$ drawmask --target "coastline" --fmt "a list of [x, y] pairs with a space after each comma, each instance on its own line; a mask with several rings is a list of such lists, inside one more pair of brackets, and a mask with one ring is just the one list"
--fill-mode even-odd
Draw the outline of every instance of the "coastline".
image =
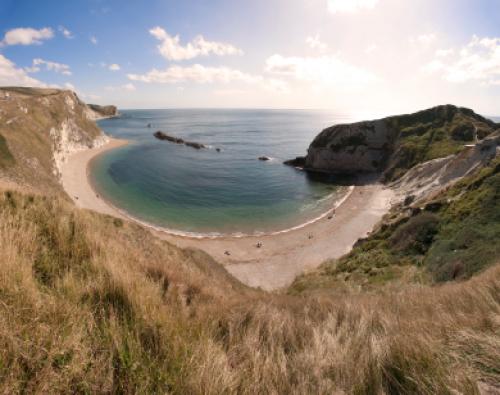
[[[348, 252], [359, 238], [365, 237], [388, 210], [394, 194], [390, 189], [378, 184], [350, 187], [348, 192], [335, 202], [333, 207], [323, 214], [302, 224], [288, 229], [260, 235], [223, 235], [217, 236], [184, 234], [155, 226], [137, 219], [106, 201], [94, 190], [89, 177], [89, 166], [94, 158], [110, 150], [126, 145], [129, 141], [110, 138], [109, 142], [100, 147], [74, 153], [68, 157], [61, 170], [61, 182], [65, 190], [78, 207], [92, 210], [138, 223], [150, 229], [154, 235], [183, 248], [198, 248], [204, 250], [225, 267], [234, 276], [247, 285], [272, 290], [289, 285], [295, 277], [305, 270], [315, 268], [328, 259], [338, 258]], [[335, 215], [329, 220], [331, 211], [335, 209]], [[257, 242], [263, 243], [261, 248], [256, 247]]]

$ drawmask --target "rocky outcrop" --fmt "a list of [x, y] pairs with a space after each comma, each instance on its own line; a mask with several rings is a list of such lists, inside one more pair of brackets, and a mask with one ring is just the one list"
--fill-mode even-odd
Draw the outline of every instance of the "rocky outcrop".
[[305, 168], [306, 158], [305, 156], [300, 156], [293, 159], [288, 160], [282, 163], [286, 164], [284, 165], [292, 166], [298, 168]]
[[445, 105], [407, 115], [389, 117], [378, 120], [332, 126], [322, 131], [311, 144], [306, 157], [285, 162], [285, 164], [304, 167], [306, 170], [351, 175], [370, 173], [380, 173], [384, 181], [393, 181], [401, 177], [411, 168], [420, 163], [456, 154], [470, 145], [494, 132], [500, 126], [470, 110], [450, 105]]
[[0, 134], [2, 138], [2, 144], [12, 155], [11, 160], [0, 169], [0, 178], [6, 178], [19, 181], [24, 185], [32, 185], [44, 190], [60, 188], [59, 181], [60, 168], [70, 154], [75, 152], [101, 145], [106, 142], [107, 138], [93, 121], [92, 110], [72, 91], [64, 90], [17, 87], [0, 88]]
[[386, 163], [395, 135], [394, 130], [390, 128], [385, 120], [379, 120], [343, 125], [337, 125], [323, 130], [314, 140], [310, 146], [305, 161], [305, 168], [319, 171], [346, 174], [365, 173], [381, 171]]
[[95, 120], [110, 118], [120, 115], [119, 114], [117, 110], [117, 107], [113, 105], [109, 105], [103, 106], [95, 104], [88, 104], [89, 108], [92, 112], [90, 116]]
[[103, 106], [95, 104], [88, 104], [88, 112], [87, 114], [90, 119], [95, 120], [105, 119], [115, 117], [119, 115], [118, 111], [116, 106], [110, 105]]
[[184, 145], [197, 149], [208, 148], [203, 144], [195, 142], [186, 141], [181, 138], [175, 137], [167, 134], [161, 131], [158, 131], [153, 134], [155, 138], [160, 139], [158, 140], [168, 141], [176, 144], [180, 144]]

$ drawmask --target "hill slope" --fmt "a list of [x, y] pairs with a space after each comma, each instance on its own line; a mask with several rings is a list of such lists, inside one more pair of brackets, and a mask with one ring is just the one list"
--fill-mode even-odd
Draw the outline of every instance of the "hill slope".
[[[473, 393], [499, 388], [500, 268], [494, 267], [469, 280], [436, 286], [381, 288], [366, 292], [334, 286], [318, 297], [270, 294], [242, 286], [206, 254], [192, 250], [183, 250], [157, 239], [142, 227], [111, 217], [78, 209], [66, 197], [58, 182], [57, 164], [69, 151], [93, 145], [102, 133], [85, 115], [86, 107], [71, 91], [8, 89], [9, 99], [0, 102], [0, 148], [1, 158], [0, 181], [7, 179], [16, 188], [0, 188], [0, 393], [243, 393], [272, 393], [293, 394], [316, 393], [423, 393]], [[440, 206], [442, 221], [459, 213], [478, 220], [492, 214], [478, 203], [496, 202], [496, 167], [492, 166], [468, 180], [464, 188], [477, 196], [464, 206], [458, 198], [463, 188], [446, 196], [458, 202]], [[413, 208], [399, 209], [398, 216]], [[27, 184], [34, 193], [25, 192]], [[396, 224], [405, 220], [395, 217]]]
[[105, 140], [104, 136], [93, 120], [93, 112], [73, 92], [50, 89], [28, 88], [0, 88], [0, 176], [45, 192], [62, 190], [58, 181], [59, 165], [69, 153], [100, 144]]
[[402, 176], [407, 170], [420, 163], [458, 153], [468, 144], [472, 144], [494, 132], [499, 126], [493, 122], [475, 113], [471, 110], [449, 105], [432, 108], [412, 114], [388, 117], [383, 119], [344, 125], [336, 125], [322, 131], [311, 143], [304, 163], [307, 170], [323, 171], [343, 174], [382, 173], [384, 181], [393, 181]]

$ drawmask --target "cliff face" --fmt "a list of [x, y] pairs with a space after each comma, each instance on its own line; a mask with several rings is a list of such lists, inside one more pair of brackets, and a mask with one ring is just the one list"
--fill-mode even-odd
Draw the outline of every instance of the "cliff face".
[[476, 114], [471, 110], [447, 105], [436, 107], [413, 114], [389, 117], [379, 120], [332, 126], [322, 131], [314, 140], [310, 146], [305, 161], [305, 168], [310, 170], [344, 174], [375, 173], [383, 173], [383, 179], [387, 181], [396, 180], [412, 167], [420, 163], [461, 152], [467, 144], [473, 144], [494, 132], [499, 127], [495, 123]]
[[118, 115], [117, 107], [112, 105], [103, 106], [95, 104], [88, 104], [87, 106], [91, 111], [89, 114], [90, 117], [95, 120], [114, 117]]
[[391, 143], [395, 139], [394, 131], [389, 128], [385, 120], [376, 120], [344, 125], [333, 126], [322, 131], [314, 140], [309, 148], [305, 163], [305, 168], [328, 172], [343, 173], [376, 172], [382, 168], [390, 151]]
[[60, 167], [68, 155], [76, 151], [89, 148], [101, 144], [107, 140], [95, 123], [91, 115], [92, 110], [84, 103], [78, 97], [74, 92], [65, 90], [25, 88], [0, 88], [0, 151], [1, 155], [0, 164], [0, 177], [26, 185], [30, 185], [42, 190], [61, 189], [58, 180]]

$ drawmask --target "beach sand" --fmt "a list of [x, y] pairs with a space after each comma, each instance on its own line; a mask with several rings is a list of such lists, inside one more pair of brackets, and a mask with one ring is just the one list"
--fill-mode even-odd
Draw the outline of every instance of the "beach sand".
[[[359, 238], [365, 237], [388, 210], [394, 195], [392, 190], [379, 184], [351, 187], [349, 194], [335, 210], [334, 216], [330, 219], [326, 216], [306, 226], [283, 233], [259, 236], [204, 238], [195, 238], [175, 235], [152, 229], [153, 234], [180, 247], [201, 248], [226, 267], [229, 272], [245, 284], [267, 290], [273, 290], [289, 285], [298, 274], [316, 267], [326, 260], [337, 258], [348, 252]], [[104, 152], [126, 144], [124, 140], [111, 139], [109, 143], [101, 147], [78, 152], [68, 157], [62, 168], [62, 186], [79, 207], [127, 219], [126, 214], [113, 207], [105, 201], [93, 190], [88, 178], [88, 165], [92, 158]], [[261, 247], [257, 248], [257, 243], [262, 243]]]

